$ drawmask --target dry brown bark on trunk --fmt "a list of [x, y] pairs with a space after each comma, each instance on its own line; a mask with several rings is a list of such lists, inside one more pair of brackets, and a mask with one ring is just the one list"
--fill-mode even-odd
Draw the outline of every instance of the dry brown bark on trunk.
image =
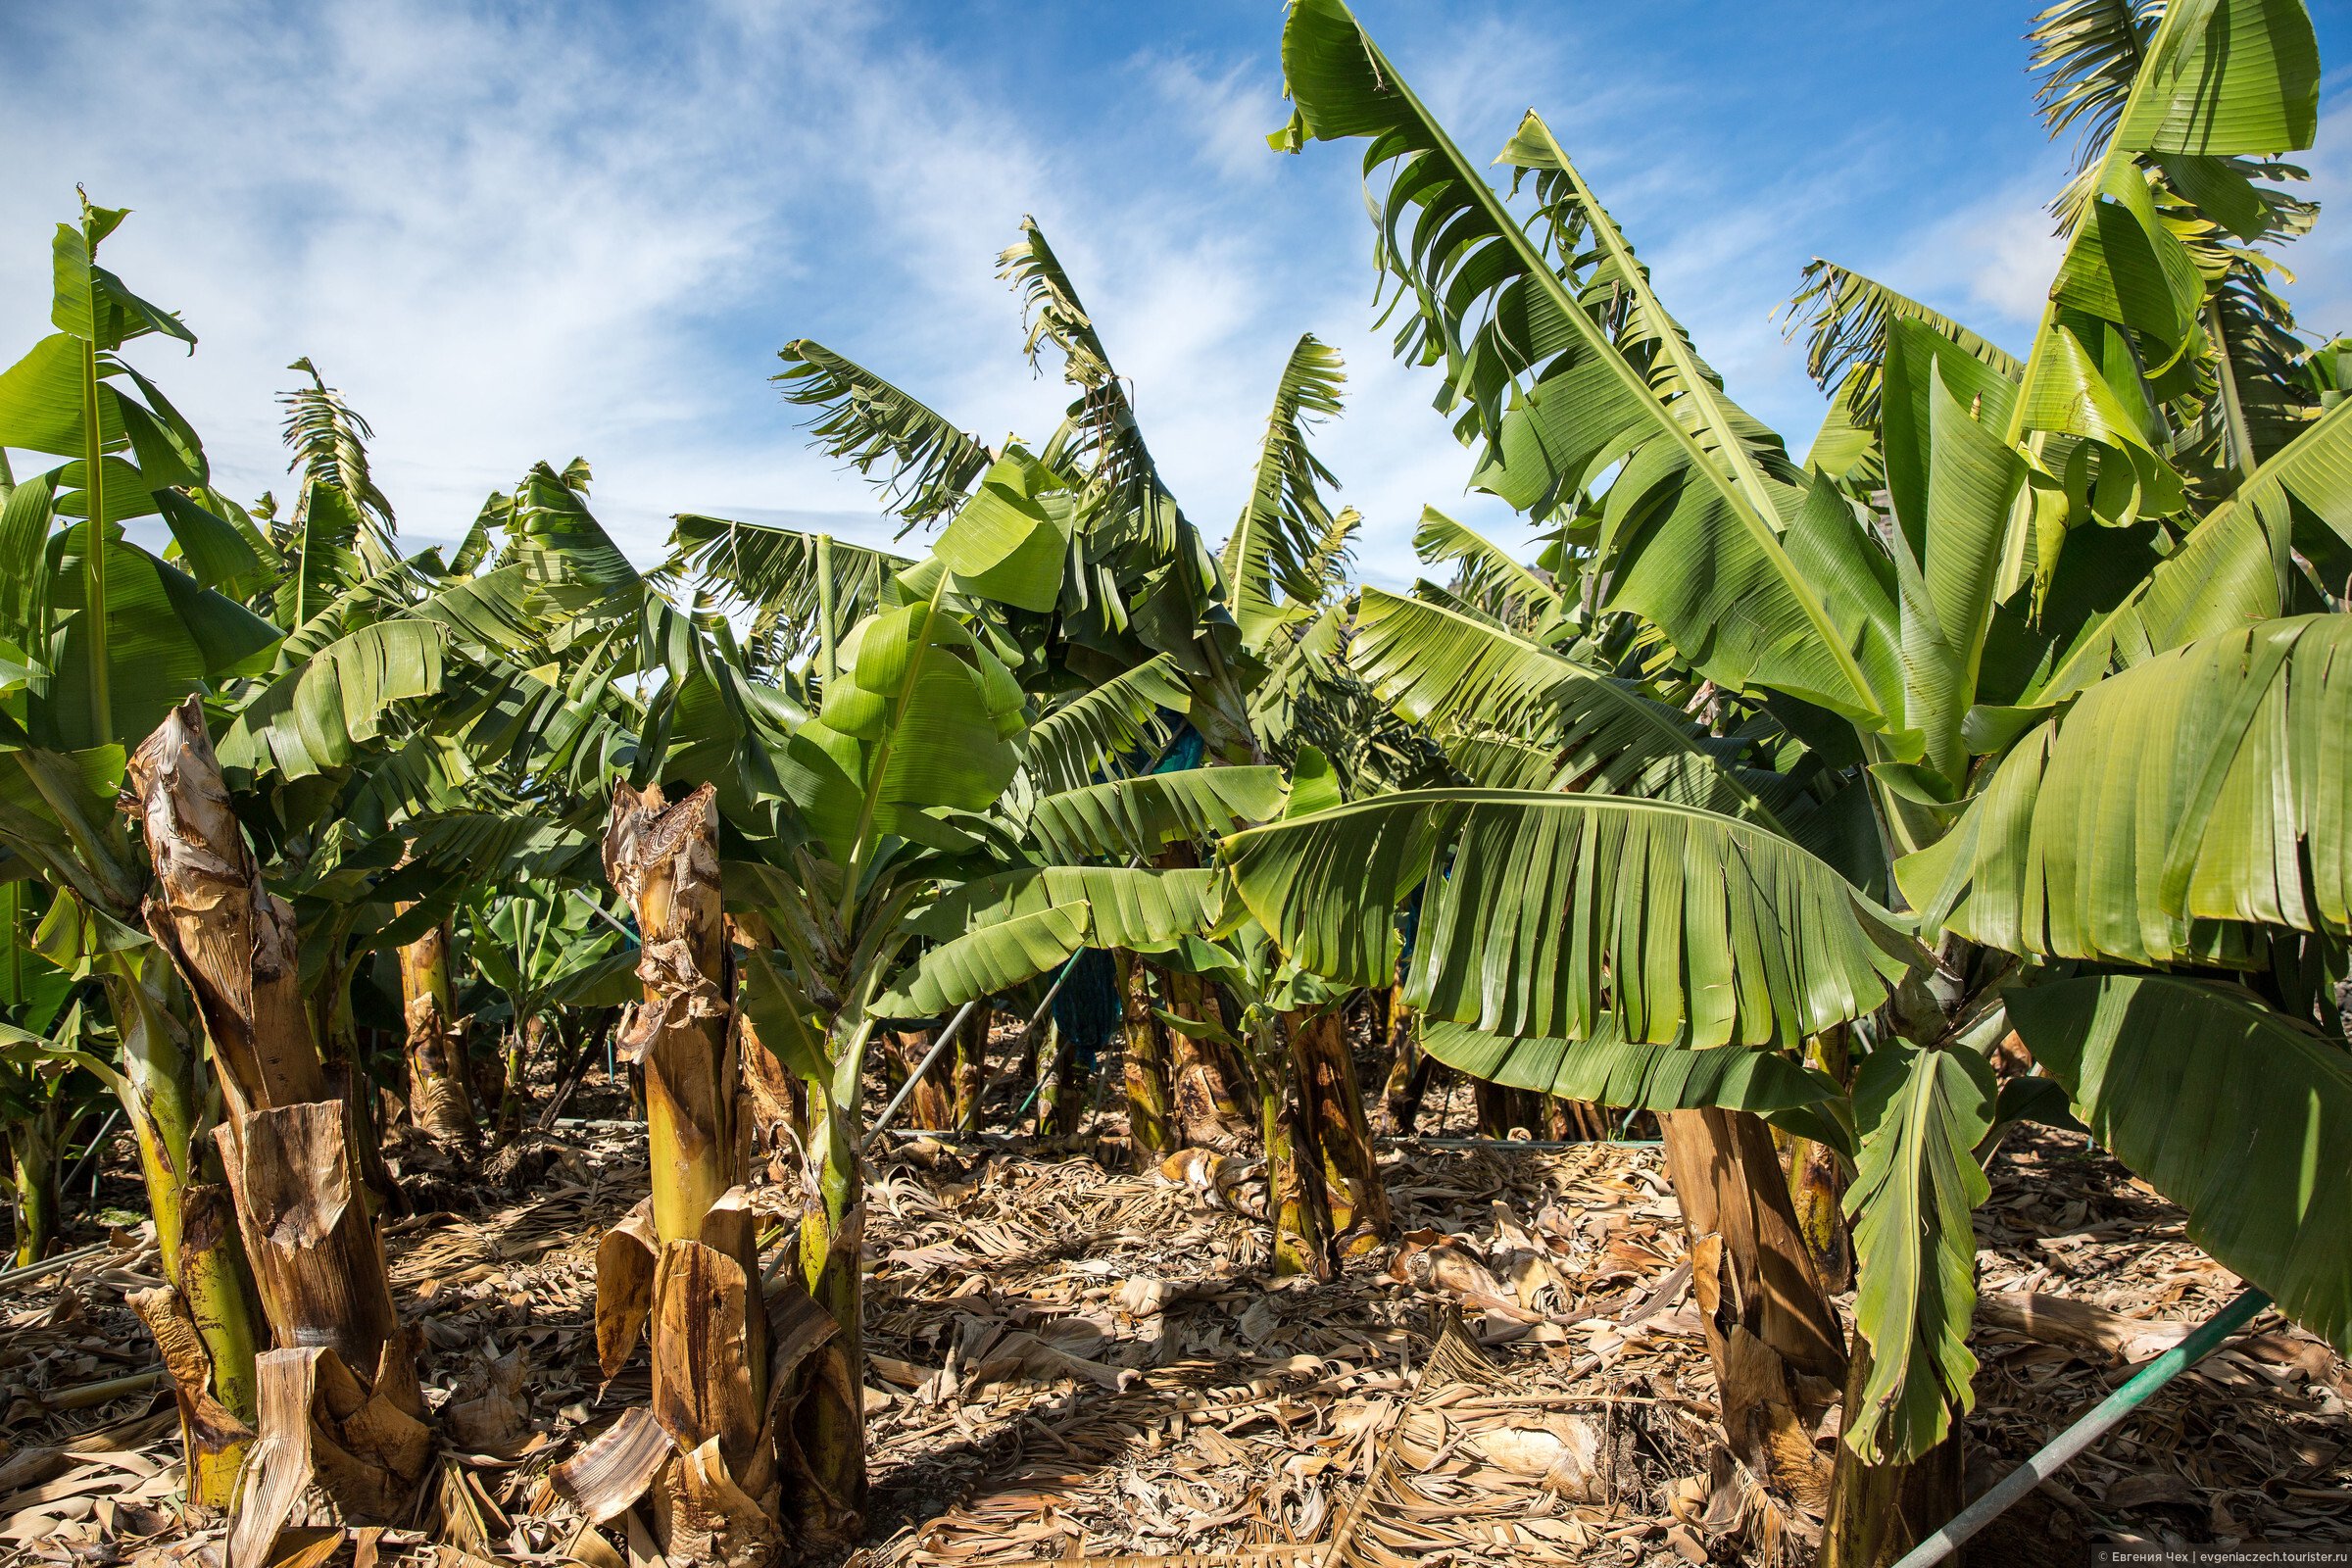
[[267, 1561], [281, 1530], [316, 1518], [320, 1494], [335, 1500], [339, 1512], [356, 1517], [392, 1518], [406, 1510], [415, 1481], [398, 1478], [421, 1476], [431, 1457], [430, 1431], [394, 1409], [381, 1381], [372, 1390], [359, 1380], [330, 1348], [276, 1348], [258, 1357], [261, 1438], [227, 1541], [226, 1568], [257, 1568]]
[[[1178, 1145], [1231, 1152], [1262, 1138], [1262, 1117], [1254, 1112], [1251, 1102], [1255, 1086], [1248, 1083], [1236, 1060], [1216, 1043], [1170, 1030], [1168, 1071], [1172, 1129]], [[1152, 964], [1159, 993], [1166, 998], [1171, 1015], [1199, 1022], [1216, 1019], [1215, 1002], [1201, 976]], [[1199, 868], [1200, 855], [1190, 842], [1167, 845], [1152, 859], [1159, 869]]]
[[1544, 1106], [1549, 1136], [1559, 1141], [1597, 1141], [1607, 1139], [1611, 1134], [1611, 1121], [1606, 1108], [1592, 1102], [1545, 1097]]
[[[1824, 1289], [1835, 1295], [1853, 1286], [1855, 1261], [1850, 1228], [1842, 1207], [1847, 1186], [1845, 1163], [1832, 1148], [1811, 1140], [1788, 1137], [1788, 1173], [1794, 1212]], [[1848, 1025], [1838, 1024], [1811, 1041], [1807, 1054], [1818, 1068], [1850, 1089], [1851, 1074], [1847, 1044]]]
[[[900, 1121], [910, 1128], [937, 1131], [953, 1128], [955, 1111], [952, 1090], [945, 1075], [935, 1068], [917, 1083], [902, 1108]], [[890, 1036], [899, 1069], [897, 1080], [902, 1085], [922, 1063], [938, 1041], [938, 1028], [910, 1031], [893, 1031]]]
[[[127, 769], [161, 890], [146, 906], [147, 924], [189, 987], [221, 1069], [229, 1117], [215, 1131], [244, 1248], [276, 1349], [260, 1357], [260, 1435], [251, 1458], [252, 1488], [273, 1500], [239, 1523], [227, 1568], [245, 1568], [296, 1512], [384, 1519], [404, 1508], [430, 1453], [410, 1338], [394, 1308], [382, 1250], [358, 1176], [354, 1129], [346, 1101], [330, 1094], [300, 984], [298, 938], [290, 906], [268, 891], [229, 803], [197, 700], [190, 697], [134, 752]], [[301, 1357], [318, 1397], [294, 1397], [270, 1382], [288, 1377], [286, 1356]]]
[[[1864, 1462], [1842, 1439], [1838, 1444], [1824, 1512], [1824, 1547], [1819, 1568], [1887, 1568], [1959, 1512], [1964, 1503], [1964, 1420], [1955, 1417], [1952, 1433], [1915, 1462], [1875, 1464]], [[1845, 1409], [1859, 1410], [1872, 1364], [1868, 1341], [1857, 1333], [1844, 1392]]]
[[[1215, 1042], [1171, 1030], [1171, 1089], [1176, 1132], [1182, 1145], [1228, 1152], [1244, 1147], [1259, 1129], [1253, 1127], [1239, 1088], [1239, 1075]], [[1198, 1022], [1209, 1021], [1211, 1004], [1200, 977], [1176, 970], [1158, 970], [1171, 1014]]]
[[1139, 1170], [1152, 1170], [1179, 1147], [1173, 1119], [1169, 1031], [1152, 1010], [1149, 992], [1149, 968], [1133, 954], [1122, 950], [1115, 954], [1122, 1008], [1122, 1031], [1125, 1049], [1124, 1069], [1132, 1155]]
[[1661, 1114], [1668, 1172], [1690, 1240], [1693, 1291], [1716, 1374], [1727, 1441], [1734, 1453], [1763, 1481], [1817, 1514], [1827, 1502], [1830, 1465], [1813, 1446], [1811, 1432], [1820, 1413], [1834, 1400], [1847, 1369], [1843, 1331], [1814, 1273], [1768, 1127], [1752, 1114], [1710, 1107]]
[[738, 1036], [736, 1054], [741, 1071], [745, 1116], [749, 1123], [754, 1163], [765, 1163], [770, 1179], [784, 1184], [797, 1180], [800, 1166], [799, 1149], [806, 1125], [806, 1088], [761, 1042], [749, 1014], [738, 1009], [734, 1021]]
[[1849, 1227], [1842, 1207], [1847, 1185], [1844, 1166], [1835, 1149], [1813, 1140], [1791, 1139], [1788, 1175], [1795, 1217], [1823, 1289], [1833, 1295], [1848, 1290], [1854, 1282], [1854, 1257]]
[[1263, 1053], [1257, 1086], [1260, 1102], [1260, 1135], [1268, 1171], [1267, 1215], [1271, 1229], [1271, 1272], [1277, 1277], [1303, 1275], [1329, 1280], [1335, 1271], [1327, 1196], [1321, 1162], [1290, 1074], [1279, 1070], [1279, 1056]]
[[1420, 1047], [1418, 1018], [1397, 988], [1392, 988], [1389, 1011], [1391, 1060], [1383, 1095], [1385, 1119], [1390, 1133], [1407, 1137], [1415, 1132], [1429, 1082], [1439, 1064]]
[[128, 1293], [125, 1299], [150, 1331], [173, 1387], [187, 1467], [186, 1488], [190, 1501], [223, 1509], [233, 1500], [235, 1477], [255, 1438], [252, 1427], [222, 1400], [220, 1368], [212, 1347], [192, 1308], [190, 1296], [174, 1284]]
[[1534, 1136], [1546, 1125], [1540, 1097], [1529, 1091], [1482, 1080], [1473, 1080], [1473, 1097], [1479, 1133], [1490, 1137], [1506, 1138], [1516, 1135]]
[[162, 897], [148, 902], [148, 922], [187, 983], [214, 1048], [232, 1111], [321, 1101], [328, 1087], [299, 979], [299, 937], [290, 905], [269, 893], [229, 802], [196, 698], [172, 711], [132, 756], [127, 767]]
[[[619, 1371], [642, 1332], [652, 1359], [652, 1413], [674, 1453], [645, 1476], [662, 1544], [672, 1559], [753, 1568], [774, 1559], [786, 1540], [778, 1425], [796, 1401], [786, 1389], [811, 1346], [803, 1345], [786, 1367], [760, 1285], [757, 1224], [745, 1186], [760, 1097], [748, 1092], [739, 1051], [762, 1052], [736, 1015], [732, 956], [721, 907], [714, 791], [708, 785], [671, 804], [655, 785], [640, 794], [618, 783], [604, 847], [606, 875], [637, 915], [644, 998], [618, 1035], [619, 1052], [643, 1068], [653, 1177], [650, 1199], [599, 1243], [596, 1317], [600, 1360], [608, 1378]], [[808, 1300], [788, 1278], [778, 1301]]]
[[656, 785], [640, 795], [619, 784], [603, 853], [608, 878], [636, 912], [641, 940], [637, 969], [645, 996], [616, 1037], [617, 1055], [642, 1069], [657, 1229], [663, 1242], [699, 1238], [702, 1217], [742, 1177], [743, 1155], [737, 1129], [731, 964], [720, 905], [713, 791], [707, 785], [672, 806]]
[[447, 922], [441, 922], [399, 950], [406, 1034], [404, 1053], [409, 1069], [409, 1111], [416, 1125], [433, 1139], [468, 1142], [477, 1136], [477, 1121], [466, 1073], [466, 1023], [455, 1016], [450, 961], [451, 934]]
[[1346, 1015], [1335, 1008], [1310, 1017], [1293, 1014], [1290, 1031], [1293, 1058], [1304, 1111], [1323, 1169], [1325, 1198], [1335, 1249], [1342, 1257], [1358, 1255], [1378, 1246], [1393, 1230], [1392, 1215], [1346, 1034]]

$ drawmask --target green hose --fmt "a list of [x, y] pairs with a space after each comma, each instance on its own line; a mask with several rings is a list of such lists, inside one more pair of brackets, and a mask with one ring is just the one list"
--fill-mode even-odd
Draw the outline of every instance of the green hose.
[[2039, 1483], [2055, 1473], [2181, 1372], [2197, 1363], [2271, 1303], [2269, 1296], [2250, 1287], [2184, 1338], [2180, 1344], [2155, 1358], [2092, 1409], [1898, 1561], [1894, 1568], [1925, 1568], [1941, 1561]]

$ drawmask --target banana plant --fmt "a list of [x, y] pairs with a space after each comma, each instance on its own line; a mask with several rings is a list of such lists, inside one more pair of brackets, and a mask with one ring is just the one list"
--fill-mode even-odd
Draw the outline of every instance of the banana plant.
[[[193, 348], [195, 337], [177, 317], [132, 293], [96, 256], [128, 213], [84, 201], [77, 224], [58, 224], [53, 245], [56, 284], [51, 319], [57, 328], [0, 375], [0, 448], [64, 457], [64, 464], [13, 485], [0, 528], [1, 634], [27, 657], [28, 722], [34, 743], [60, 752], [136, 742], [180, 699], [213, 678], [253, 667], [275, 650], [279, 632], [239, 603], [240, 591], [265, 567], [260, 553], [210, 489], [210, 471], [200, 439], [159, 388], [122, 356], [140, 338], [166, 336]], [[159, 515], [173, 542], [169, 562], [123, 536], [124, 521]]]
[[[29, 1265], [47, 1254], [60, 1222], [60, 1186], [65, 1146], [92, 1101], [93, 1075], [81, 1070], [83, 1060], [98, 1061], [91, 1054], [98, 1028], [87, 1015], [70, 976], [24, 950], [27, 931], [21, 917], [10, 920], [13, 962], [0, 987], [0, 1110], [6, 1113], [15, 1266]], [[12, 897], [8, 914], [17, 916]]]
[[1173, 959], [1184, 971], [1218, 983], [1239, 1008], [1230, 1021], [1214, 1008], [1196, 1016], [1161, 1009], [1162, 1024], [1180, 1035], [1215, 1041], [1239, 1052], [1248, 1062], [1257, 1101], [1258, 1132], [1266, 1168], [1270, 1269], [1274, 1276], [1331, 1277], [1337, 1260], [1326, 1168], [1317, 1154], [1313, 1122], [1295, 1088], [1304, 1079], [1294, 1059], [1311, 1018], [1342, 998], [1315, 976], [1286, 962], [1252, 920], [1215, 941], [1189, 937]]
[[1333, 1057], [1346, 1050], [1340, 1010], [1349, 993], [1284, 959], [1255, 920], [1230, 912], [1207, 935], [1187, 935], [1160, 961], [1177, 971], [1216, 983], [1237, 1010], [1158, 1008], [1159, 1022], [1178, 1036], [1216, 1042], [1243, 1056], [1256, 1100], [1257, 1129], [1265, 1164], [1270, 1273], [1275, 1277], [1330, 1278], [1345, 1257], [1367, 1250], [1389, 1231], [1388, 1198], [1368, 1160], [1371, 1145], [1352, 1073], [1342, 1073]]
[[[636, 915], [644, 998], [616, 1044], [644, 1068], [655, 1188], [647, 1204], [599, 1249], [599, 1355], [615, 1370], [643, 1335], [655, 1358], [655, 1415], [683, 1459], [650, 1484], [670, 1490], [671, 1550], [704, 1549], [676, 1537], [677, 1521], [709, 1517], [712, 1494], [750, 1499], [720, 1520], [732, 1552], [796, 1532], [819, 1540], [855, 1532], [864, 1503], [860, 1378], [861, 1084], [866, 1047], [885, 1020], [937, 1017], [1060, 965], [1083, 946], [1153, 947], [1205, 920], [1203, 872], [1189, 904], [1138, 872], [1122, 887], [1108, 868], [1072, 868], [1057, 881], [980, 886], [1037, 812], [1067, 840], [1120, 825], [1152, 832], [1164, 818], [1219, 832], [1242, 819], [1214, 790], [1182, 791], [1121, 813], [1106, 804], [1016, 792], [1034, 707], [1008, 660], [1024, 661], [1006, 616], [1047, 614], [1062, 605], [1084, 491], [1017, 446], [993, 462], [927, 555], [875, 584], [870, 609], [835, 639], [828, 678], [820, 624], [811, 713], [734, 666], [727, 672], [756, 730], [638, 754], [645, 788], [619, 786], [605, 838], [606, 875]], [[791, 1359], [769, 1359], [756, 1242], [744, 1225], [738, 1086], [745, 1051], [767, 1051], [807, 1088], [798, 1274], [815, 1332], [794, 1338]], [[1056, 741], [1057, 765], [1122, 732], [1119, 714], [1096, 712]], [[701, 522], [681, 524], [681, 558], [712, 559]], [[577, 514], [560, 522], [575, 556], [584, 524]], [[752, 1369], [743, 1383], [716, 1382], [724, 1363]], [[585, 568], [616, 577], [623, 565], [588, 560]]]
[[[785, 831], [765, 843], [748, 839], [728, 873], [743, 882], [742, 906], [761, 940], [748, 957], [746, 1004], [760, 1041], [808, 1088], [801, 1270], [813, 1298], [828, 1309], [854, 1366], [859, 1315], [856, 1249], [861, 1223], [858, 1104], [865, 1048], [882, 1020], [936, 1018], [1059, 966], [1085, 946], [1152, 952], [1206, 921], [1207, 872], [1166, 880], [1152, 871], [1043, 862], [1154, 847], [1181, 832], [1222, 831], [1262, 802], [1268, 768], [1218, 769], [1125, 780], [1039, 796], [1025, 811], [1017, 794], [1031, 711], [1017, 679], [987, 637], [990, 608], [1037, 609], [1056, 601], [1077, 497], [1017, 449], [997, 462], [941, 535], [934, 555], [896, 576], [876, 610], [842, 639], [841, 666], [814, 716], [795, 729], [775, 763], [788, 809]], [[818, 1379], [801, 1418], [805, 1495], [825, 1501], [816, 1522], [832, 1528], [861, 1507], [862, 1447], [855, 1386]], [[1016, 833], [1039, 849], [1015, 854]]]
[[[1425, 763], [1396, 722], [1333, 659], [1333, 598], [1357, 514], [1330, 508], [1321, 493], [1333, 479], [1307, 444], [1313, 424], [1338, 413], [1344, 376], [1337, 353], [1308, 335], [1298, 341], [1278, 380], [1246, 505], [1224, 549], [1211, 560], [1158, 473], [1100, 332], [1044, 234], [1030, 221], [1003, 263], [1029, 310], [1031, 354], [1057, 352], [1077, 396], [1061, 425], [1034, 456], [1016, 442], [993, 452], [920, 399], [834, 351], [804, 339], [782, 353], [791, 368], [776, 378], [788, 399], [813, 411], [816, 444], [864, 472], [910, 529], [954, 513], [1004, 459], [1021, 458], [1025, 484], [1053, 501], [1065, 564], [1057, 591], [1028, 603], [976, 600], [974, 630], [1037, 703], [1014, 797], [1029, 799], [1183, 761], [1188, 728], [1224, 761], [1289, 758], [1299, 743], [1322, 746], [1347, 768]], [[756, 663], [792, 691], [814, 692], [837, 673], [841, 629], [874, 608], [909, 560], [793, 530], [681, 515], [663, 580], [694, 580], [748, 612]], [[1130, 1106], [1140, 1158], [1166, 1152], [1180, 1133], [1162, 1113], [1173, 1091], [1152, 1064], [1170, 1055], [1174, 1075], [1225, 1087], [1214, 1054], [1159, 1036], [1147, 1003], [1130, 1021], [1145, 1046]], [[1043, 557], [1056, 546], [1041, 534], [1023, 547]]]
[[[462, 616], [439, 597], [437, 562], [391, 562], [356, 579], [322, 548], [306, 555], [289, 597], [275, 546], [211, 487], [199, 439], [122, 351], [140, 335], [193, 336], [92, 259], [122, 214], [86, 205], [79, 227], [60, 226], [56, 333], [0, 377], [0, 444], [74, 460], [7, 491], [6, 640], [19, 651], [0, 693], [0, 830], [12, 881], [44, 883], [49, 902], [32, 940], [50, 961], [103, 992], [119, 1051], [114, 1087], [138, 1144], [168, 1282], [137, 1303], [174, 1374], [193, 1496], [225, 1505], [260, 1427], [269, 1504], [244, 1510], [231, 1557], [262, 1555], [313, 1474], [307, 1425], [351, 1447], [350, 1421], [367, 1425], [368, 1457], [326, 1480], [355, 1516], [387, 1516], [405, 1505], [431, 1447], [410, 1351], [349, 1154], [367, 1147], [348, 1124], [350, 1101], [330, 1093], [321, 1049], [335, 1038], [310, 982], [333, 973], [343, 942], [302, 925], [279, 887], [315, 894], [365, 824], [406, 820], [436, 768], [416, 709], [439, 699]], [[331, 1355], [350, 1376], [331, 1413], [307, 1392]], [[129, 540], [122, 522], [159, 514], [172, 541], [160, 556]], [[316, 524], [342, 492], [314, 475], [307, 488]], [[251, 603], [302, 615], [290, 625], [254, 612]]]
[[[1536, 638], [1456, 603], [1367, 600], [1352, 657], [1391, 700], [1459, 727], [1451, 758], [1482, 788], [1399, 793], [1245, 832], [1226, 845], [1240, 896], [1291, 958], [1319, 973], [1369, 981], [1396, 956], [1388, 914], [1400, 897], [1422, 899], [1409, 999], [1487, 1038], [1462, 1054], [1495, 1071], [1535, 1040], [1555, 1041], [1580, 1079], [1624, 1047], [1807, 1051], [1852, 1022], [1859, 1069], [1831, 1101], [1852, 1124], [1860, 1324], [1835, 1478], [1761, 1471], [1830, 1514], [1830, 1561], [1886, 1562], [1958, 1503], [1955, 1427], [1968, 1402], [1972, 1241], [1965, 1215], [1984, 1191], [1973, 1155], [2000, 1112], [1980, 1052], [2001, 1031], [2003, 990], [2029, 978], [2033, 946], [1886, 905], [1944, 876], [1971, 820], [1993, 821], [1981, 790], [2111, 670], [2224, 625], [2305, 606], [2317, 592], [2291, 564], [2334, 557], [2352, 521], [2325, 415], [2204, 512], [2140, 414], [2206, 385], [2195, 268], [2183, 277], [2154, 204], [2229, 206], [2254, 173], [2241, 161], [2308, 141], [2317, 70], [2300, 7], [2172, 6], [2133, 68], [2070, 221], [2068, 257], [2032, 354], [2021, 361], [1888, 292], [1816, 272], [1817, 350], [1844, 375], [1838, 466], [1805, 470], [1728, 398], [1543, 118], [1529, 114], [1501, 157], [1534, 191], [1517, 207], [1463, 155], [1339, 0], [1296, 0], [1282, 51], [1295, 115], [1275, 146], [1362, 137], [1383, 275], [1398, 291], [1399, 354], [1439, 368], [1482, 484], [1536, 517], [1593, 518], [1591, 608], [1641, 621], [1665, 654], [1713, 687], [1717, 723], [1699, 731], [1554, 634]], [[1764, 1109], [1777, 1095], [1748, 1079], [1725, 1099]], [[2130, 800], [2105, 774], [2085, 799]]]
[[467, 911], [467, 954], [485, 981], [502, 995], [506, 1009], [504, 1096], [496, 1119], [502, 1138], [518, 1126], [526, 1054], [535, 1033], [565, 1009], [611, 1007], [631, 1000], [635, 953], [626, 938], [586, 890], [527, 879], [478, 894]]

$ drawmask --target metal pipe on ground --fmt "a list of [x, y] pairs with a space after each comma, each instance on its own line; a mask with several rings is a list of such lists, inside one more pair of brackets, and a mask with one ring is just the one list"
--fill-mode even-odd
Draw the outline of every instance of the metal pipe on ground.
[[860, 1145], [860, 1153], [868, 1152], [883, 1135], [903, 1105], [935, 1065], [949, 1051], [971, 1014], [984, 1004], [985, 999], [975, 999], [964, 1004], [942, 1031], [931, 1049], [900, 1087]]
[[0, 1272], [0, 1288], [26, 1280], [34, 1279], [111, 1250], [111, 1243], [99, 1243], [29, 1264]]

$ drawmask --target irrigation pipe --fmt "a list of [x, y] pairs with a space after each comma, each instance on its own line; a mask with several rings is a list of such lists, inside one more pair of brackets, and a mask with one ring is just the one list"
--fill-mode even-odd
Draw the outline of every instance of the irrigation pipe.
[[[110, 1111], [66, 1182], [61, 1185], [61, 1190], [69, 1192], [79, 1183], [81, 1177], [98, 1158], [122, 1113], [118, 1105]], [[91, 1197], [94, 1203], [97, 1194], [97, 1182], [94, 1176], [91, 1188]]]
[[2040, 1483], [2049, 1478], [2185, 1369], [2197, 1363], [2272, 1302], [2260, 1290], [2247, 1289], [2175, 1347], [2155, 1358], [2091, 1410], [1898, 1561], [1894, 1568], [1927, 1568], [1947, 1558], [1963, 1544]]
[[94, 1257], [111, 1250], [111, 1243], [98, 1243], [26, 1265], [0, 1271], [0, 1288], [43, 1276], [88, 1258]]
[[900, 1087], [860, 1145], [860, 1154], [868, 1152], [887, 1129], [906, 1100], [953, 1045], [969, 1016], [986, 999], [975, 999], [963, 1004], [954, 1016], [925, 1056]]

